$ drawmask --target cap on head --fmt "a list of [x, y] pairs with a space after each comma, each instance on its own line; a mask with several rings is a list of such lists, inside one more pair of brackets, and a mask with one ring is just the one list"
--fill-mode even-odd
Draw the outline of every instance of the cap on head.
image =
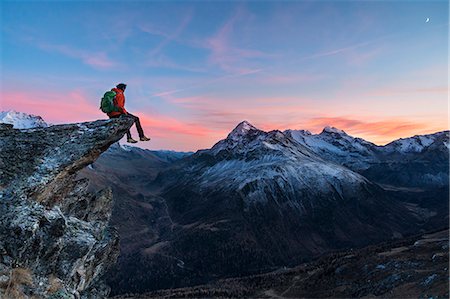
[[123, 90], [124, 91], [125, 90], [127, 85], [123, 83], [120, 83], [116, 85], [117, 88]]

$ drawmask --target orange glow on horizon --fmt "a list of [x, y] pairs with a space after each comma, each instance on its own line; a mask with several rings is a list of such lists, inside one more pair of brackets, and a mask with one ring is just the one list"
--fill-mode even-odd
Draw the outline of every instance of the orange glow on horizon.
[[[140, 146], [158, 149], [163, 148], [182, 151], [194, 151], [200, 149], [209, 148], [221, 139], [226, 138], [227, 134], [242, 120], [247, 120], [260, 129], [267, 131], [273, 130], [300, 129], [308, 130], [314, 133], [320, 133], [325, 126], [332, 126], [345, 131], [349, 135], [361, 138], [379, 145], [386, 144], [399, 138], [403, 138], [446, 130], [447, 126], [446, 120], [437, 119], [433, 122], [416, 121], [412, 119], [400, 118], [392, 118], [376, 119], [365, 115], [364, 120], [356, 116], [334, 117], [325, 116], [313, 117], [314, 109], [290, 103], [267, 107], [263, 106], [250, 108], [242, 107], [239, 113], [234, 113], [224, 107], [206, 105], [207, 101], [203, 98], [196, 99], [179, 99], [176, 103], [193, 109], [206, 115], [202, 123], [185, 121], [166, 115], [150, 114], [143, 112], [130, 111], [140, 118], [145, 132], [153, 139], [151, 143], [139, 144]], [[67, 92], [2, 92], [2, 110], [14, 110], [42, 116], [48, 123], [61, 123], [91, 121], [108, 118], [98, 108], [96, 104], [91, 103], [88, 96], [77, 89]], [[298, 117], [291, 115], [296, 110], [304, 112], [309, 116], [303, 116], [301, 121], [295, 121]], [[290, 115], [290, 118], [279, 119], [279, 115]], [[274, 119], [263, 116], [265, 115], [275, 115]], [[132, 127], [132, 135], [136, 134]]]

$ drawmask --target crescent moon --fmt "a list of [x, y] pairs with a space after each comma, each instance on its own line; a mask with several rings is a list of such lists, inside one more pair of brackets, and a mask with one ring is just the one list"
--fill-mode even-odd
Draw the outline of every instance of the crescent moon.
[[426, 20], [426, 22], [427, 24], [430, 20], [428, 17]]

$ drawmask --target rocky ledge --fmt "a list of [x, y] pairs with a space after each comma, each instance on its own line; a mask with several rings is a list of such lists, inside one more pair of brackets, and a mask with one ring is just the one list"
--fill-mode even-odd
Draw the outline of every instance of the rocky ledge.
[[109, 188], [92, 195], [88, 190], [88, 181], [84, 179], [77, 179], [77, 172], [91, 163], [112, 144], [118, 141], [132, 125], [132, 121], [128, 119], [115, 119], [21, 130], [15, 129], [10, 125], [0, 124], [0, 298], [106, 298], [110, 290], [102, 281], [102, 274], [115, 262], [119, 252], [119, 239], [115, 229], [108, 226], [112, 205], [112, 194]]

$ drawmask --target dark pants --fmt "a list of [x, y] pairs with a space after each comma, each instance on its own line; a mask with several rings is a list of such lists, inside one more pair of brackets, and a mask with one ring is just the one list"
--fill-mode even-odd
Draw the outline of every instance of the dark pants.
[[[139, 117], [135, 116], [130, 113], [126, 114], [123, 114], [110, 117], [111, 118], [126, 117], [133, 118], [140, 138], [144, 137], [144, 133], [142, 127], [140, 123]], [[131, 137], [132, 139], [130, 130], [128, 130], [127, 133], [127, 137], [129, 140]]]

